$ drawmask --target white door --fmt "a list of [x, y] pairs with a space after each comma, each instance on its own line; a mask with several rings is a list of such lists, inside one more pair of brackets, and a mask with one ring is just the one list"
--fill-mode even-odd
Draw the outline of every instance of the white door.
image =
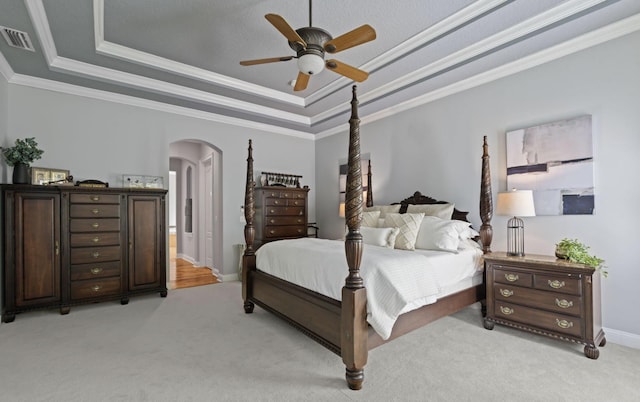
[[204, 166], [204, 177], [205, 199], [204, 201], [205, 205], [204, 211], [205, 215], [205, 223], [204, 227], [205, 235], [205, 266], [213, 269], [213, 231], [214, 225], [213, 202], [213, 174], [212, 157], [210, 157], [203, 162]]

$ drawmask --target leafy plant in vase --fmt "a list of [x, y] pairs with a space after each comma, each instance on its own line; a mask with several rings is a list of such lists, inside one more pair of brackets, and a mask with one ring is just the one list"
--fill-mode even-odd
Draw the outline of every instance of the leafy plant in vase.
[[608, 273], [604, 268], [604, 260], [588, 253], [589, 247], [580, 242], [576, 239], [571, 239], [565, 238], [556, 244], [555, 253], [556, 257], [574, 262], [579, 263], [592, 267], [601, 272], [604, 277], [607, 277]]
[[29, 183], [28, 168], [33, 161], [40, 159], [44, 151], [38, 148], [38, 145], [33, 136], [29, 138], [21, 139], [16, 139], [14, 147], [0, 147], [4, 158], [7, 164], [14, 167], [13, 174], [13, 184], [24, 184]]

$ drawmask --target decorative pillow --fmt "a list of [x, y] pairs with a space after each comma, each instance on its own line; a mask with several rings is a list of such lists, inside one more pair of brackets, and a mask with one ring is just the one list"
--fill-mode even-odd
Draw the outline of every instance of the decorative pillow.
[[414, 214], [410, 213], [401, 214], [399, 213], [387, 213], [385, 217], [385, 226], [390, 227], [395, 227], [399, 228], [399, 234], [397, 235], [394, 248], [408, 250], [414, 250], [415, 248], [416, 238], [422, 221], [424, 217], [423, 213]]
[[454, 207], [454, 203], [447, 203], [445, 204], [422, 204], [418, 205], [410, 204], [407, 207], [407, 213], [423, 213], [427, 216], [434, 216], [438, 217], [442, 219], [451, 219], [453, 213]]
[[471, 227], [471, 223], [469, 222], [457, 220], [451, 220], [455, 225], [456, 230], [458, 231], [460, 240], [472, 239], [479, 235], [479, 233]]
[[375, 228], [378, 227], [378, 223], [380, 212], [381, 211], [371, 211], [369, 212], [363, 212], [361, 226], [371, 227]]
[[382, 228], [386, 227], [385, 224], [385, 218], [379, 218], [378, 221], [377, 227]]
[[422, 220], [415, 244], [415, 249], [439, 250], [457, 253], [460, 242], [460, 236], [456, 226], [459, 225], [454, 221], [441, 219], [433, 216], [425, 216]]
[[385, 217], [387, 213], [398, 213], [400, 210], [401, 205], [397, 204], [399, 205], [383, 205], [379, 206], [365, 207], [364, 210], [365, 212], [376, 211], [380, 211], [380, 215], [379, 218], [383, 218]]
[[363, 237], [363, 243], [371, 245], [384, 247], [389, 248], [393, 248], [398, 234], [400, 229], [391, 227], [387, 228], [379, 228], [362, 226], [360, 230]]

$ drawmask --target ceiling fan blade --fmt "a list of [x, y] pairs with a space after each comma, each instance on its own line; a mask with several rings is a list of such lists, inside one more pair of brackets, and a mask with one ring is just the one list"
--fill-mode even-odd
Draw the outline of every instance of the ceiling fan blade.
[[326, 60], [326, 67], [331, 70], [346, 77], [358, 82], [364, 82], [368, 77], [368, 73], [364, 71], [334, 59]]
[[325, 43], [324, 48], [328, 53], [336, 53], [353, 47], [376, 39], [376, 32], [370, 25], [366, 24], [335, 38]]
[[286, 22], [284, 18], [279, 15], [275, 14], [268, 14], [264, 16], [267, 20], [291, 42], [296, 42], [300, 44], [305, 48], [308, 47], [306, 43], [294, 29]]
[[300, 91], [306, 89], [307, 87], [310, 76], [301, 72], [299, 72], [294, 88], [294, 91]]
[[249, 66], [259, 64], [271, 63], [273, 62], [288, 61], [294, 58], [294, 56], [286, 56], [282, 57], [278, 57], [261, 59], [249, 60], [241, 61], [240, 64], [244, 66]]

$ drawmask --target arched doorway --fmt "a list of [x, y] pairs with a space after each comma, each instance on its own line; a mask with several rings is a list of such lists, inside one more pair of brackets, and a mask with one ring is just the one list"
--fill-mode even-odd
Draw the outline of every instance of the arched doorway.
[[[170, 177], [175, 177], [172, 189], [170, 184], [169, 200], [175, 200], [173, 205], [168, 205], [175, 218], [174, 223], [170, 222], [170, 272], [169, 277], [170, 287], [190, 287], [180, 285], [180, 281], [198, 284], [199, 280], [184, 281], [184, 275], [179, 277], [180, 264], [187, 264], [194, 268], [207, 268], [215, 278], [221, 277], [219, 269], [222, 265], [222, 171], [222, 152], [213, 145], [200, 140], [182, 140], [169, 144], [170, 168]], [[203, 270], [192, 270], [189, 276], [203, 274]], [[171, 265], [176, 261], [177, 265]]]

